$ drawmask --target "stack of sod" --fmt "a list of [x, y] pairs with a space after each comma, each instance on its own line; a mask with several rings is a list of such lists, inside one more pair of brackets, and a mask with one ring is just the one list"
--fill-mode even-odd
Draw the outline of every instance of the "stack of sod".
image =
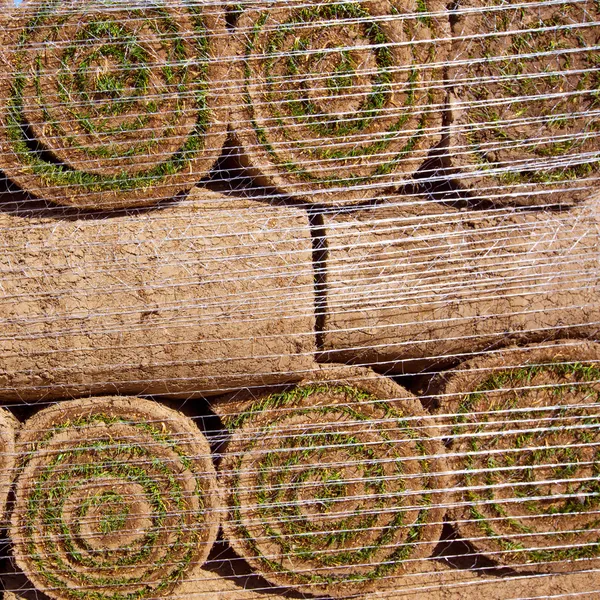
[[598, 258], [600, 254], [600, 198], [564, 212], [503, 209], [462, 211], [432, 203], [420, 197], [401, 198], [396, 203], [324, 215], [324, 232], [328, 247], [326, 263], [326, 298], [322, 334], [323, 360], [375, 365], [389, 372], [413, 372], [458, 361], [457, 357], [513, 341], [524, 344], [560, 337], [593, 336], [599, 333], [600, 314]]
[[438, 63], [446, 61], [449, 26], [443, 2], [436, 0], [384, 0], [351, 2], [309, 0], [297, 6], [283, 1], [260, 4], [243, 13], [238, 21], [240, 97], [236, 101], [232, 121], [243, 164], [256, 176], [261, 184], [274, 187], [289, 196], [313, 203], [348, 203], [371, 199], [412, 176], [439, 138], [442, 121], [441, 70]]
[[48, 0], [26, 3], [17, 13], [2, 51], [3, 73], [0, 83], [0, 168], [15, 182], [33, 194], [55, 202], [87, 208], [105, 208], [148, 205], [173, 196], [200, 180], [215, 162], [225, 138], [228, 116], [228, 47], [224, 19], [218, 5], [178, 0], [124, 3], [117, 0]]
[[460, 0], [457, 5], [450, 78], [453, 89], [454, 116], [448, 159], [458, 184], [471, 195], [498, 203], [529, 205], [574, 203], [586, 198], [596, 188], [600, 173], [600, 56], [598, 49], [600, 42], [600, 5], [594, 0], [550, 4], [532, 1], [516, 5], [499, 0]]
[[478, 550], [497, 563], [519, 569], [546, 571], [572, 570], [572, 560], [600, 558], [600, 344], [562, 340], [556, 343], [508, 350], [485, 357], [473, 359], [441, 377], [440, 410], [450, 422], [452, 467], [456, 474], [457, 497], [451, 514], [460, 534]]
[[305, 211], [229, 198], [197, 187], [185, 202], [160, 210], [118, 216], [108, 219], [78, 219], [68, 220], [0, 214], [0, 269], [3, 275], [0, 296], [0, 398], [33, 401], [86, 395], [119, 394], [158, 394], [213, 395], [248, 385], [274, 385], [299, 379], [313, 365], [314, 339], [314, 291], [311, 237]]
[[69, 401], [54, 405], [38, 413], [25, 424], [18, 439], [21, 457], [15, 486], [15, 507], [12, 515], [10, 533], [16, 563], [38, 589], [58, 600], [116, 600], [166, 597], [176, 594], [181, 583], [194, 568], [205, 561], [217, 534], [220, 517], [220, 497], [208, 443], [193, 422], [179, 413], [151, 401], [130, 397], [105, 397]]
[[252, 395], [240, 393], [212, 404], [232, 434], [219, 469], [222, 486], [226, 492], [227, 514], [223, 524], [224, 534], [235, 550], [269, 581], [279, 585], [296, 587], [302, 592], [327, 594], [336, 597], [398, 586], [398, 576], [429, 570], [428, 562], [441, 533], [445, 489], [443, 446], [433, 438], [438, 433], [431, 415], [426, 415], [417, 399], [400, 386], [363, 368], [323, 368], [296, 386], [284, 391], [265, 390]]

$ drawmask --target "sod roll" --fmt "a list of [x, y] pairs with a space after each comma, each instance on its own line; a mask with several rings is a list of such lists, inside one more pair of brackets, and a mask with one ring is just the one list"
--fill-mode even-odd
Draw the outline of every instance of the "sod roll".
[[6, 524], [7, 511], [7, 502], [14, 475], [14, 469], [16, 460], [15, 437], [20, 425], [16, 418], [6, 409], [0, 408], [0, 528], [4, 529]]
[[447, 58], [449, 26], [444, 4], [435, 0], [382, 0], [341, 3], [330, 0], [310, 0], [297, 6], [283, 1], [256, 4], [241, 14], [236, 30], [239, 56], [237, 78], [242, 81], [232, 117], [235, 138], [243, 163], [262, 185], [274, 187], [293, 198], [312, 203], [343, 204], [371, 199], [410, 178], [426, 157], [428, 151], [439, 141], [442, 122], [441, 63]]
[[132, 397], [105, 397], [66, 401], [43, 410], [27, 421], [17, 439], [22, 456], [15, 488], [15, 502], [10, 531], [15, 561], [35, 586], [57, 600], [82, 599], [165, 598], [176, 594], [182, 579], [196, 566], [204, 562], [217, 534], [220, 517], [220, 497], [208, 442], [190, 419], [155, 402]]
[[323, 360], [375, 365], [385, 371], [414, 373], [425, 367], [438, 367], [483, 349], [507, 344], [511, 340], [525, 343], [560, 337], [593, 336], [599, 333], [600, 311], [598, 264], [600, 249], [600, 200], [596, 199], [571, 211], [555, 212], [505, 209], [460, 211], [413, 197], [411, 202], [401, 197], [395, 206], [389, 205], [324, 216], [324, 233], [328, 246], [324, 270], [326, 280], [322, 327]]
[[106, 219], [31, 217], [0, 214], [2, 288], [0, 292], [0, 398], [16, 401], [34, 401], [95, 394], [148, 394], [211, 395], [244, 386], [277, 384], [297, 380], [313, 365], [314, 339], [314, 290], [311, 241], [306, 213], [295, 209], [273, 207], [227, 197], [197, 188], [184, 203], [160, 210], [122, 215]]
[[451, 465], [456, 474], [457, 495], [450, 515], [462, 537], [496, 563], [524, 570], [561, 571], [597, 567], [598, 563], [572, 562], [600, 557], [600, 444], [600, 344], [563, 340], [557, 343], [507, 350], [467, 362], [442, 377], [440, 382], [439, 411], [449, 423]]
[[449, 72], [453, 98], [454, 114], [447, 157], [457, 184], [473, 197], [488, 198], [498, 204], [540, 205], [547, 204], [571, 204], [583, 200], [597, 187], [600, 176], [600, 138], [598, 128], [600, 78], [598, 74], [600, 34], [600, 7], [595, 1], [546, 3], [531, 1], [516, 4], [473, 0], [461, 0], [456, 4], [453, 32], [454, 41]]
[[38, 197], [64, 204], [94, 209], [153, 204], [188, 189], [206, 175], [220, 153], [225, 138], [228, 118], [230, 64], [224, 17], [219, 6], [178, 0], [124, 3], [117, 0], [50, 0], [43, 2], [28, 2], [16, 12], [1, 52], [4, 66], [0, 87], [0, 168], [17, 184]]
[[223, 524], [224, 535], [233, 547], [257, 572], [275, 584], [294, 587], [302, 592], [339, 597], [398, 586], [398, 576], [429, 570], [429, 559], [441, 534], [445, 488], [443, 446], [434, 438], [438, 431], [431, 415], [426, 415], [417, 399], [402, 387], [365, 369], [339, 367], [319, 370], [300, 383], [284, 391], [267, 390], [215, 400], [212, 405], [232, 434], [220, 466], [220, 481], [226, 494], [227, 514]]

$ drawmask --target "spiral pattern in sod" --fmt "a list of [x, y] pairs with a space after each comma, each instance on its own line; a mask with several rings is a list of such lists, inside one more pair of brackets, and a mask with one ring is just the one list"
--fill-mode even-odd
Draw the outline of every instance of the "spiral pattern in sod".
[[451, 162], [457, 169], [455, 175], [460, 186], [499, 204], [567, 204], [586, 199], [596, 190], [600, 176], [600, 53], [599, 4], [591, 0], [553, 4], [531, 2], [514, 7], [502, 1], [461, 0], [458, 5], [458, 19], [454, 29], [455, 39], [450, 70], [455, 100], [455, 112], [449, 156]]
[[547, 571], [572, 569], [569, 560], [596, 558], [600, 556], [600, 412], [600, 346], [588, 345], [583, 352], [556, 358], [557, 351], [553, 348], [508, 355], [505, 368], [496, 358], [469, 362], [443, 391], [448, 399], [442, 409], [444, 413], [455, 413], [452, 435], [451, 455], [455, 456], [453, 467], [457, 472], [458, 506], [453, 513], [459, 532], [479, 550], [496, 562], [524, 570]]
[[[443, 501], [443, 448], [424, 434], [420, 427], [426, 419], [415, 399], [406, 400], [394, 407], [363, 389], [339, 383], [304, 384], [289, 391], [264, 396], [227, 423], [233, 433], [219, 471], [227, 497], [228, 515], [224, 523], [225, 536], [236, 550], [265, 578], [279, 585], [294, 586], [304, 592], [341, 596], [399, 584], [396, 576], [422, 570], [440, 536], [443, 511], [438, 507]], [[399, 397], [410, 395], [399, 387], [394, 394]]]
[[177, 587], [191, 570], [205, 560], [217, 534], [219, 517], [219, 496], [208, 444], [193, 422], [175, 411], [140, 398], [92, 398], [65, 402], [41, 411], [26, 423], [18, 440], [23, 454], [16, 483], [16, 501], [11, 524], [11, 534], [16, 562], [36, 587], [56, 599], [122, 600], [163, 597], [177, 593]]
[[148, 205], [174, 196], [179, 192], [190, 188], [206, 174], [220, 153], [227, 127], [227, 64], [224, 20], [217, 6], [182, 0], [157, 0], [151, 3], [136, 2], [126, 5], [117, 1], [46, 0], [25, 5], [15, 18], [3, 52], [8, 68], [0, 83], [0, 154], [4, 172], [24, 189], [44, 199], [85, 208], [107, 208]]
[[265, 184], [293, 197], [316, 203], [348, 203], [371, 199], [410, 178], [439, 138], [442, 117], [440, 88], [441, 72], [435, 63], [446, 60], [449, 29], [447, 19], [429, 15], [430, 11], [443, 13], [444, 5], [433, 0], [422, 1], [412, 0], [346, 2], [310, 0], [298, 6], [277, 2], [244, 12], [239, 20], [237, 30], [240, 56], [238, 77], [242, 80], [241, 98], [235, 102], [233, 124], [243, 162]]

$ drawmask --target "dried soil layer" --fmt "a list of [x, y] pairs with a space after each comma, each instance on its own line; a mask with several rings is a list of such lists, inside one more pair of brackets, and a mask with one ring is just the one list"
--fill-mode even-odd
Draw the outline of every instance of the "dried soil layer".
[[600, 14], [599, 3], [592, 1], [552, 4], [533, 2], [512, 6], [506, 3], [475, 0], [461, 0], [458, 4], [453, 32], [454, 41], [449, 72], [453, 93], [454, 116], [447, 158], [454, 171], [457, 184], [475, 197], [491, 199], [494, 203], [523, 205], [568, 204], [582, 201], [597, 187], [600, 176], [600, 129], [598, 93], [600, 86], [598, 50], [600, 31], [597, 25]]
[[15, 506], [11, 520], [10, 534], [16, 564], [39, 589], [60, 600], [88, 598], [153, 598], [159, 595], [176, 594], [182, 580], [196, 567], [205, 561], [217, 535], [221, 512], [220, 496], [208, 442], [193, 422], [179, 413], [153, 402], [133, 397], [104, 397], [68, 401], [48, 407], [27, 421], [20, 433], [18, 443], [21, 454], [15, 486]]
[[306, 213], [295, 209], [273, 207], [230, 198], [196, 188], [185, 202], [164, 209], [109, 218], [60, 220], [0, 214], [2, 287], [0, 302], [2, 333], [0, 340], [0, 397], [7, 400], [37, 401], [93, 394], [215, 394], [245, 386], [277, 384], [297, 380], [313, 365], [314, 339], [314, 295], [311, 241]]
[[264, 390], [254, 394], [242, 393], [215, 400], [213, 406], [232, 434], [219, 468], [221, 486], [226, 492], [227, 515], [223, 524], [224, 536], [258, 573], [271, 582], [303, 592], [339, 597], [389, 588], [400, 577], [428, 569], [431, 554], [440, 537], [444, 512], [446, 466], [443, 446], [433, 438], [438, 432], [433, 416], [425, 414], [418, 400], [402, 387], [366, 369], [340, 367], [317, 370], [299, 384], [284, 391]]
[[[390, 372], [416, 372], [425, 367], [440, 367], [475, 352], [511, 342], [525, 343], [560, 337], [591, 337], [599, 332], [600, 306], [598, 264], [600, 253], [600, 200], [594, 199], [574, 210], [559, 212], [518, 210], [460, 211], [413, 199], [413, 212], [390, 205], [324, 216], [328, 253], [326, 261], [326, 303], [323, 321], [323, 360], [376, 365]], [[409, 204], [405, 199], [399, 198], [398, 205]]]
[[597, 559], [584, 566], [598, 568], [600, 553], [600, 452], [600, 344], [563, 340], [555, 343], [501, 351], [497, 354], [472, 360], [440, 376], [440, 413], [446, 416], [450, 438], [451, 465], [456, 474], [456, 498], [450, 515], [462, 537], [496, 563], [524, 571], [570, 571], [577, 560]]
[[[371, 199], [409, 179], [425, 159], [429, 150], [439, 142], [442, 119], [441, 69], [436, 65], [447, 60], [450, 33], [444, 3], [437, 0], [400, 0], [394, 3], [378, 0], [341, 4], [332, 0], [310, 0], [297, 7], [281, 1], [256, 5], [241, 15], [236, 29], [239, 49], [238, 79], [243, 81], [232, 117], [236, 143], [240, 146], [241, 160], [262, 185], [270, 186], [291, 197], [310, 203], [343, 204]], [[439, 14], [435, 16], [422, 15], [428, 11]]]
[[0, 59], [5, 65], [0, 83], [0, 168], [16, 183], [36, 196], [63, 204], [89, 208], [110, 208], [153, 204], [194, 186], [209, 170], [219, 155], [226, 136], [232, 80], [224, 16], [218, 6], [167, 0], [151, 3], [136, 2], [126, 5], [112, 1], [51, 0], [42, 4], [31, 1], [14, 12], [5, 32]]

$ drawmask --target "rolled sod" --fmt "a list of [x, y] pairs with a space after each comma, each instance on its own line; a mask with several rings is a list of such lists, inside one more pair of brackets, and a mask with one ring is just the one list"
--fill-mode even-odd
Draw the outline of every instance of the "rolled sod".
[[228, 508], [222, 531], [235, 550], [261, 575], [276, 585], [296, 587], [301, 592], [338, 597], [397, 587], [401, 576], [428, 570], [430, 558], [440, 536], [444, 510], [446, 464], [434, 417], [425, 413], [417, 399], [400, 386], [368, 370], [340, 367], [319, 369], [295, 386], [283, 391], [264, 390], [217, 399], [211, 404], [232, 434], [218, 471]]
[[443, 96], [441, 64], [447, 59], [450, 31], [444, 3], [437, 0], [383, 0], [352, 2], [310, 0], [297, 6], [280, 1], [254, 5], [240, 15], [236, 29], [239, 56], [237, 77], [242, 83], [232, 116], [234, 135], [242, 162], [262, 185], [270, 186], [293, 198], [312, 203], [344, 204], [372, 199], [411, 177], [440, 138]]
[[0, 214], [2, 287], [0, 294], [0, 398], [13, 401], [31, 401], [114, 393], [194, 396], [221, 393], [246, 386], [279, 384], [300, 379], [303, 373], [314, 366], [314, 289], [311, 239], [305, 211], [240, 200], [198, 188], [182, 203], [167, 208], [100, 219], [58, 219]]
[[10, 532], [16, 564], [37, 588], [56, 599], [110, 599], [167, 597], [175, 594], [186, 573], [205, 561], [217, 535], [221, 511], [220, 497], [208, 442], [192, 420], [173, 410], [151, 401], [133, 397], [102, 397], [61, 402], [43, 410], [27, 421], [18, 438], [22, 457], [15, 486], [15, 507], [12, 515]]
[[504, 209], [460, 211], [415, 197], [371, 208], [324, 216], [324, 233], [328, 246], [324, 269], [326, 279], [321, 340], [323, 361], [368, 364], [387, 372], [413, 372], [454, 363], [476, 351], [516, 343], [528, 343], [561, 337], [592, 337], [599, 334], [600, 313], [598, 259], [600, 248], [600, 199], [567, 211], [559, 212]]
[[440, 377], [440, 410], [449, 424], [451, 465], [455, 472], [457, 495], [450, 515], [461, 535], [496, 563], [526, 570], [561, 571], [587, 567], [574, 561], [600, 557], [600, 353], [600, 344], [563, 340], [555, 343], [508, 350], [471, 360]]
[[600, 31], [597, 25], [600, 14], [599, 4], [591, 0], [578, 3], [567, 2], [552, 4], [533, 2], [515, 4], [475, 0], [461, 0], [457, 4], [453, 29], [453, 45], [449, 73], [452, 88], [454, 115], [447, 158], [457, 184], [473, 197], [488, 198], [497, 204], [531, 205], [575, 203], [584, 200], [597, 189], [600, 176], [600, 143], [599, 124], [600, 96], [599, 55]]
[[64, 204], [93, 209], [150, 205], [189, 189], [207, 173], [219, 155], [226, 136], [230, 98], [229, 47], [223, 14], [219, 6], [181, 0], [123, 3], [116, 0], [46, 0], [27, 3], [14, 12], [13, 24], [2, 49], [3, 75], [0, 85], [0, 168], [18, 185], [40, 198]]
[[15, 435], [21, 425], [16, 418], [6, 409], [0, 408], [0, 528], [4, 529], [6, 525], [7, 512], [7, 500], [12, 485], [16, 460]]

